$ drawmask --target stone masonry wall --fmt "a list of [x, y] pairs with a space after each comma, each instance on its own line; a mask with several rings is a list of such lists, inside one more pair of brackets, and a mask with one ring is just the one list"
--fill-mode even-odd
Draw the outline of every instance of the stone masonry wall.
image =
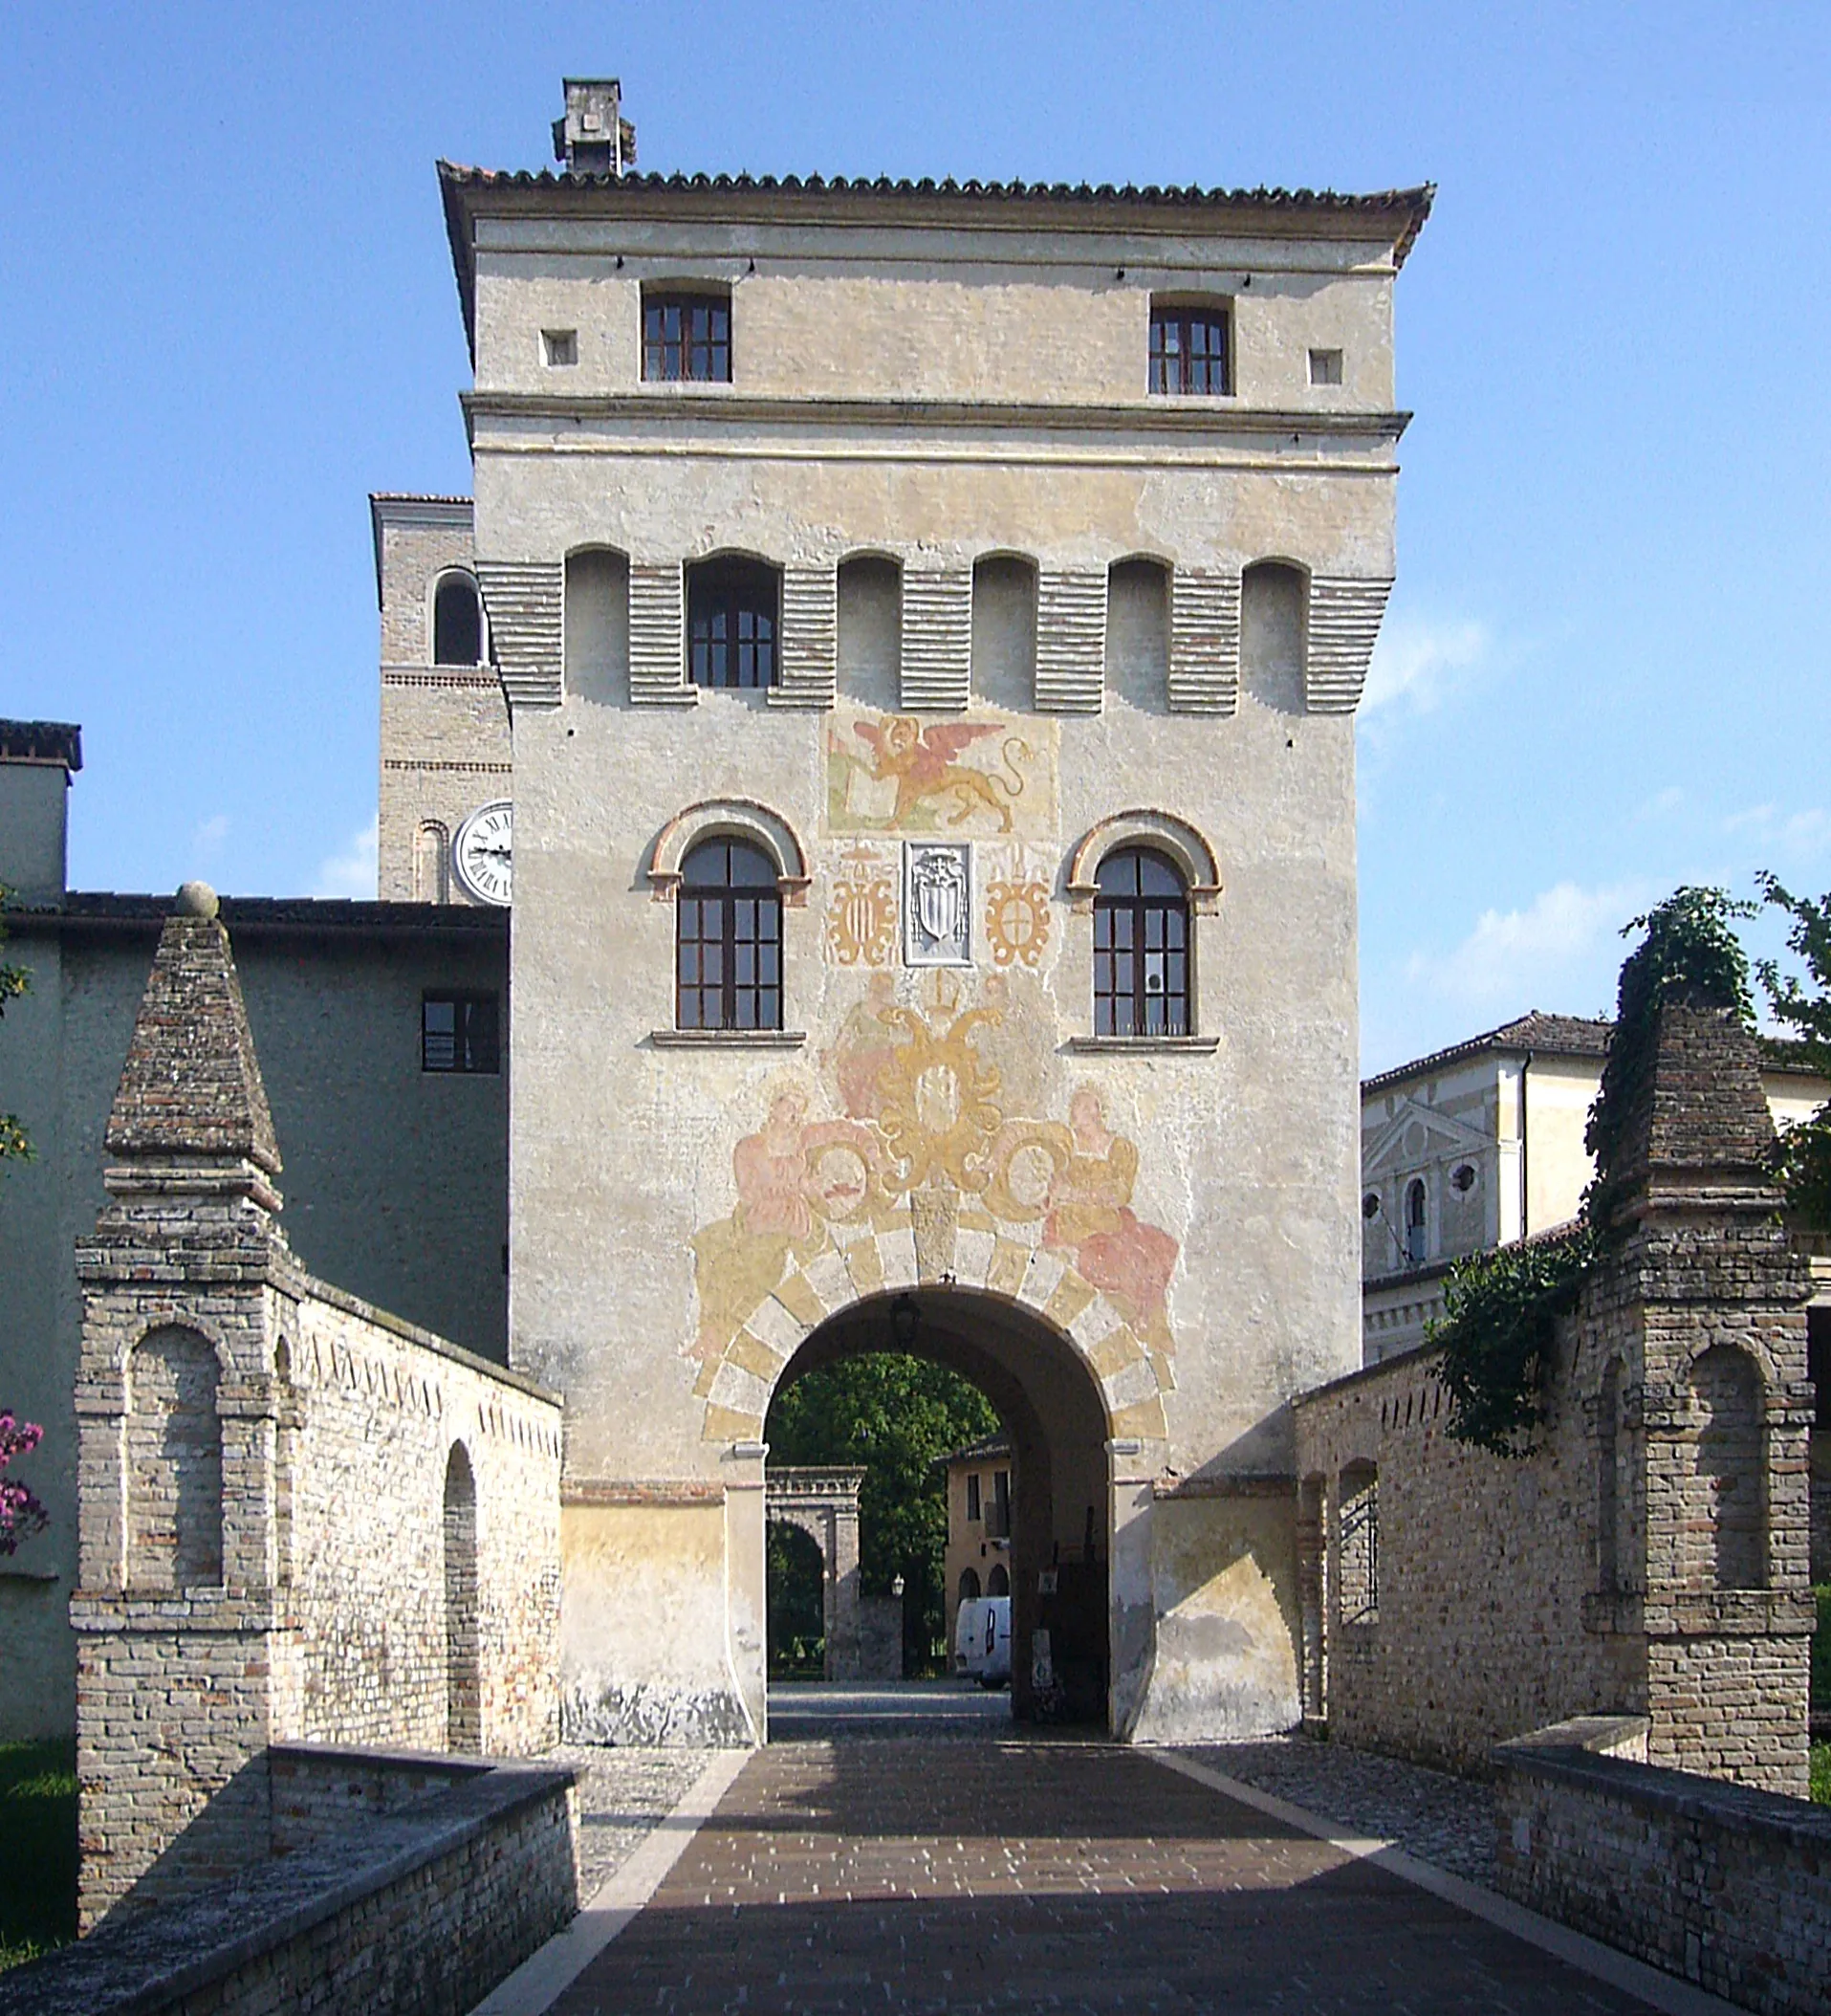
[[[1493, 1742], [1581, 1711], [1634, 1702], [1634, 1679], [1619, 1668], [1611, 1639], [1583, 1631], [1580, 1607], [1595, 1579], [1595, 1539], [1581, 1406], [1562, 1395], [1530, 1462], [1508, 1461], [1451, 1439], [1436, 1352], [1412, 1351], [1340, 1382], [1297, 1403], [1298, 1473], [1326, 1491], [1325, 1711], [1333, 1738], [1362, 1747], [1391, 1750], [1454, 1768], [1481, 1768]], [[1367, 1462], [1377, 1469], [1377, 1603], [1362, 1621], [1347, 1621], [1341, 1600], [1341, 1473]]]
[[1345, 1740], [1479, 1769], [1493, 1742], [1574, 1715], [1628, 1710], [1647, 1717], [1649, 1762], [1803, 1797], [1807, 1780], [1809, 1411], [1804, 1311], [1810, 1270], [1789, 1248], [1763, 1166], [1773, 1136], [1753, 1042], [1730, 1012], [1682, 1000], [1665, 1006], [1605, 1200], [1609, 1238], [1574, 1311], [1559, 1324], [1532, 1455], [1502, 1459], [1450, 1438], [1436, 1352], [1422, 1348], [1299, 1397], [1295, 1407], [1299, 1478], [1326, 1534], [1321, 1669], [1305, 1688]]
[[108, 1129], [110, 1203], [76, 1255], [84, 1300], [78, 1413], [80, 1585], [70, 1612], [79, 1641], [77, 1698], [81, 1919], [185, 1895], [264, 1854], [272, 1829], [265, 1750], [289, 1739], [516, 1751], [544, 1746], [556, 1731], [559, 1404], [527, 1382], [311, 1278], [294, 1258], [278, 1226], [280, 1162], [229, 947], [209, 891], [194, 886], [164, 929]]
[[[142, 1914], [115, 1918], [76, 1943], [0, 1979], [0, 2016], [103, 2016], [108, 2010], [159, 2011], [178, 2016], [301, 2016], [301, 2012], [362, 2011], [364, 2016], [447, 2016], [469, 2007], [571, 1918], [578, 1908], [573, 1775], [569, 1770], [523, 1765], [472, 1770], [462, 1782], [403, 1810], [379, 1812], [327, 1831], [320, 1840], [246, 1873], [233, 1882]], [[371, 1759], [367, 1766], [386, 1771], [391, 1760]]]
[[1831, 1814], [1808, 1805], [1570, 1747], [1551, 1728], [1500, 1751], [1498, 1884], [1504, 1895], [1751, 2009], [1773, 2013], [1822, 2011], [1831, 2001]]
[[441, 1512], [447, 1458], [462, 1444], [475, 1481], [481, 1748], [512, 1755], [538, 1750], [556, 1739], [555, 1661], [557, 1626], [559, 1418], [556, 1405], [535, 1389], [317, 1284], [280, 1304], [298, 1413], [291, 1472], [299, 1697], [296, 1720], [285, 1733], [309, 1740], [438, 1748], [447, 1747], [447, 1660]]

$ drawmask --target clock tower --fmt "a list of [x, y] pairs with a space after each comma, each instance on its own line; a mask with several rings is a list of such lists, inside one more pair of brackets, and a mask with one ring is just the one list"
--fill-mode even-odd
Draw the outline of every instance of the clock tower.
[[474, 569], [471, 501], [457, 497], [379, 493], [371, 501], [381, 639], [381, 764], [378, 828], [379, 893], [381, 900], [505, 905], [510, 901], [511, 757], [509, 720]]

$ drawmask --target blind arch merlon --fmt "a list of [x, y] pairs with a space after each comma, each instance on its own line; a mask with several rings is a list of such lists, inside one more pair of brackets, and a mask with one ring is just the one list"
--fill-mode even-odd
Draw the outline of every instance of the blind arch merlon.
[[[488, 646], [511, 707], [557, 707], [567, 691], [566, 560], [477, 560]], [[902, 564], [898, 647], [898, 706], [909, 712], [965, 712], [973, 697], [974, 567], [912, 556]], [[1035, 707], [1044, 712], [1097, 713], [1101, 710], [1107, 669], [1110, 567], [1035, 563]], [[1178, 713], [1231, 715], [1237, 711], [1241, 678], [1242, 569], [1167, 566], [1169, 606], [1168, 710]], [[1302, 702], [1311, 714], [1350, 714], [1358, 708], [1393, 582], [1391, 576], [1362, 577], [1315, 571], [1286, 560], [1307, 577]], [[691, 707], [698, 700], [685, 668], [685, 559], [631, 559], [618, 584], [627, 637], [618, 639], [632, 704]], [[840, 560], [782, 564], [780, 677], [768, 694], [771, 705], [824, 712], [838, 699]]]

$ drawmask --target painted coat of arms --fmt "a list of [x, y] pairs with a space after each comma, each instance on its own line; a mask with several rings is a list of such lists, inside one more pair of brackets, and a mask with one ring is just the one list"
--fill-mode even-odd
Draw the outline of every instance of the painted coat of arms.
[[971, 846], [970, 843], [905, 842], [904, 851], [905, 962], [912, 966], [971, 965]]

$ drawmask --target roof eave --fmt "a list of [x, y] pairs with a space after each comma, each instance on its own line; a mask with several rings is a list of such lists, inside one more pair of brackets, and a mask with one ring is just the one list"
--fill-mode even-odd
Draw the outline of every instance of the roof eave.
[[1231, 190], [1087, 186], [730, 176], [585, 175], [568, 171], [491, 171], [441, 160], [436, 166], [471, 362], [475, 362], [474, 218], [485, 208], [508, 213], [555, 208], [637, 216], [669, 215], [750, 221], [781, 216], [785, 209], [829, 218], [847, 214], [908, 222], [958, 223], [967, 214], [1000, 208], [1022, 212], [1029, 221], [1060, 229], [1127, 228], [1187, 232], [1209, 222], [1246, 235], [1390, 238], [1393, 270], [1402, 267], [1431, 211], [1435, 184], [1356, 196], [1310, 190]]

